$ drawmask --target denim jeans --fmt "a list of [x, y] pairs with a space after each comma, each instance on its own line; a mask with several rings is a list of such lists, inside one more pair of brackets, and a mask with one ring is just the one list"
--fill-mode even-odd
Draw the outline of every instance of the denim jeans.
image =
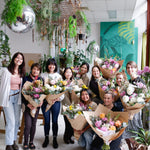
[[[9, 107], [3, 107], [6, 119], [6, 126], [5, 131], [6, 129], [5, 137], [5, 141], [6, 145], [13, 145], [14, 141], [18, 140], [17, 139], [17, 135], [20, 124], [20, 117], [21, 109], [21, 105], [18, 105], [18, 100], [19, 94], [12, 96], [10, 96], [9, 101]], [[18, 90], [11, 90], [10, 93], [10, 95], [14, 94], [20, 91]]]
[[91, 150], [91, 144], [93, 140], [94, 132], [90, 127], [88, 130], [87, 130], [83, 133], [82, 134], [79, 139], [78, 142], [78, 143], [81, 147], [85, 147], [86, 150]]
[[45, 120], [44, 129], [45, 136], [48, 136], [49, 135], [50, 127], [50, 111], [52, 114], [52, 126], [53, 136], [55, 136], [56, 138], [58, 131], [58, 117], [60, 110], [60, 102], [58, 101], [55, 102], [50, 109], [46, 112], [45, 112], [47, 104], [48, 104], [45, 100], [44, 102], [41, 108], [42, 108], [43, 115]]

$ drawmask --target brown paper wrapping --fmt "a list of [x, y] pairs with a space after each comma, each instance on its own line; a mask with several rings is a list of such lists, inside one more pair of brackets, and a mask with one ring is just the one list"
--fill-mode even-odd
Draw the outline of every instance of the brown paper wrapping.
[[71, 94], [71, 98], [72, 102], [74, 102], [76, 104], [80, 102], [80, 99], [72, 89]]
[[47, 103], [48, 101], [49, 106], [47, 106], [45, 112], [46, 112], [50, 109], [53, 104], [52, 100], [59, 98], [59, 97], [65, 93], [65, 92], [65, 91], [58, 94], [55, 94], [51, 95], [53, 94], [48, 94], [46, 97]]
[[[105, 91], [101, 88], [99, 84], [98, 85], [99, 91], [99, 95], [102, 100], [104, 99]], [[114, 93], [114, 101], [118, 100], [119, 96], [120, 97], [118, 93], [117, 94], [116, 96]]]
[[[129, 120], [133, 120], [134, 115], [139, 112], [140, 112], [141, 109], [145, 107], [144, 106], [147, 104], [142, 104], [136, 103], [135, 105], [131, 106], [126, 105], [123, 101], [121, 98], [121, 100], [122, 104], [125, 109], [126, 112], [127, 110], [129, 117], [128, 115]], [[150, 99], [150, 98], [147, 98], [145, 101], [145, 103], [148, 103]]]
[[115, 117], [118, 114], [120, 114], [119, 118], [118, 118], [120, 121], [128, 123], [128, 112], [114, 112], [100, 104], [96, 107], [98, 108], [93, 112], [89, 111], [91, 112], [85, 111], [83, 112], [86, 119], [89, 124], [95, 133], [101, 138], [106, 142], [104, 143], [111, 142], [111, 141], [116, 139], [120, 136], [121, 136], [125, 129], [125, 127], [123, 128], [119, 131], [112, 135], [106, 136], [102, 136], [104, 135], [100, 133], [92, 124], [91, 119], [90, 121], [90, 116], [98, 116], [102, 113], [108, 114], [109, 112], [111, 116], [111, 117]]
[[[87, 123], [87, 122], [83, 114], [82, 115], [78, 115], [75, 119], [71, 119], [66, 115], [67, 118], [71, 125], [73, 129], [78, 130], [83, 130], [85, 126]], [[78, 141], [80, 137], [80, 134], [77, 133], [79, 132], [74, 132], [74, 136]], [[66, 106], [63, 106], [63, 111], [65, 111], [66, 110]]]
[[[36, 103], [30, 95], [25, 95], [22, 90], [22, 93], [26, 100], [32, 105], [36, 108], [39, 107], [39, 104]], [[23, 89], [28, 90], [29, 90], [29, 88], [32, 84], [33, 86], [33, 83], [28, 81], [27, 80], [23, 86]], [[42, 104], [43, 99], [44, 100], [46, 96], [46, 95], [42, 94], [39, 99]], [[31, 111], [31, 116], [34, 117], [35, 117], [35, 113], [34, 115]]]
[[106, 78], [115, 78], [115, 77], [122, 65], [124, 60], [120, 60], [122, 61], [116, 61], [118, 62], [120, 66], [116, 72], [112, 73], [112, 71], [108, 69], [103, 69], [101, 66], [100, 69], [101, 71], [105, 79]]

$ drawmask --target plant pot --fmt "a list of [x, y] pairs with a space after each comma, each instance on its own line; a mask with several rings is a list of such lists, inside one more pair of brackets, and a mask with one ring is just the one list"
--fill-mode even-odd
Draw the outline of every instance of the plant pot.
[[79, 34], [79, 40], [83, 40], [85, 36], [85, 34]]

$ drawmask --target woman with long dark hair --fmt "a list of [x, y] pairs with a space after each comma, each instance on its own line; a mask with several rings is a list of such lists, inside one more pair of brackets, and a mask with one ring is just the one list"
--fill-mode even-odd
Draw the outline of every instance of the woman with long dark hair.
[[0, 106], [2, 106], [3, 107], [6, 119], [6, 129], [5, 138], [6, 146], [6, 150], [17, 150], [19, 149], [16, 143], [15, 142], [17, 139], [17, 135], [20, 123], [21, 104], [21, 96], [22, 78], [24, 77], [25, 73], [25, 62], [23, 54], [19, 52], [18, 52], [14, 54], [10, 63], [8, 67], [6, 68], [4, 68], [2, 75], [0, 87]]

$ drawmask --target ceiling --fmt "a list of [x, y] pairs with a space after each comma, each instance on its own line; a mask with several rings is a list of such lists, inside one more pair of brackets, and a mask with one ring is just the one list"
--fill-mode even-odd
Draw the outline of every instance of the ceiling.
[[[92, 23], [104, 22], [121, 21], [128, 21], [132, 20], [141, 15], [147, 11], [147, 0], [79, 0], [81, 1], [81, 5], [80, 5], [83, 9], [86, 15], [89, 22]], [[1, 14], [4, 8], [4, 0], [0, 0], [0, 14]], [[70, 0], [65, 0], [68, 1]]]
[[129, 21], [134, 19], [147, 11], [147, 0], [81, 0], [81, 8], [85, 8], [83, 9], [90, 23], [106, 22], [117, 21]]

